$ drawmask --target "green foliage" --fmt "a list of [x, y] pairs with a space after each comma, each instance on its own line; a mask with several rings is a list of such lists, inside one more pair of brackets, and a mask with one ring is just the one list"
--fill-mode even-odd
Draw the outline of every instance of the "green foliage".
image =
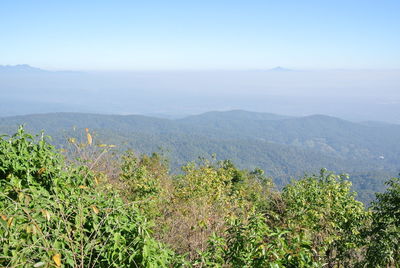
[[285, 203], [285, 218], [288, 223], [296, 225], [299, 231], [311, 239], [316, 256], [315, 257], [321, 261], [326, 261], [330, 266], [334, 264], [349, 264], [348, 262], [355, 250], [361, 246], [363, 241], [361, 234], [362, 230], [367, 223], [369, 214], [366, 212], [362, 203], [354, 199], [355, 195], [350, 189], [351, 184], [345, 175], [336, 175], [322, 170], [320, 176], [312, 176], [293, 182], [285, 187], [282, 192], [282, 198]]
[[[226, 202], [243, 207], [251, 203], [260, 202], [267, 196], [273, 186], [272, 181], [264, 176], [264, 172], [260, 168], [250, 172], [245, 170], [239, 170], [230, 160], [220, 161], [214, 164], [206, 160], [203, 164], [197, 166], [194, 162], [183, 167], [184, 175], [177, 176], [175, 183], [176, 191], [176, 197], [182, 199], [192, 199], [198, 197], [204, 197], [210, 202], [219, 202], [225, 206]], [[226, 208], [230, 210], [231, 206]]]
[[359, 263], [363, 244], [362, 230], [368, 225], [369, 213], [364, 209], [363, 204], [354, 199], [354, 194], [350, 189], [351, 184], [346, 179], [344, 175], [339, 176], [322, 170], [320, 176], [308, 176], [298, 181], [294, 181], [284, 188], [280, 196], [268, 195], [271, 199], [260, 208], [257, 202], [252, 202], [254, 208], [265, 213], [250, 214], [249, 218], [243, 217], [236, 218], [228, 223], [227, 231], [218, 236], [214, 236], [209, 242], [209, 247], [203, 253], [199, 263], [212, 266], [255, 267], [320, 267], [324, 264], [330, 267], [350, 267]]
[[160, 239], [172, 245], [180, 253], [187, 253], [190, 260], [197, 259], [199, 251], [205, 250], [209, 236], [213, 233], [221, 234], [226, 228], [225, 218], [230, 216], [241, 217], [246, 215], [257, 205], [265, 204], [272, 186], [272, 182], [263, 176], [263, 172], [259, 169], [250, 172], [236, 168], [230, 161], [212, 162], [205, 160], [199, 163], [190, 163], [183, 167], [183, 174], [175, 176], [172, 180], [166, 196], [160, 203], [161, 217], [157, 218], [159, 229]]
[[163, 157], [157, 154], [139, 156], [128, 150], [119, 160], [114, 155], [112, 161], [101, 160], [111, 146], [101, 145], [97, 151], [90, 133], [86, 130], [87, 144], [79, 145], [72, 139], [80, 160], [66, 162], [44, 135], [30, 136], [21, 128], [12, 136], [0, 136], [0, 266], [21, 267], [161, 267], [186, 266], [213, 267], [397, 267], [400, 259], [400, 179], [390, 179], [386, 193], [378, 194], [371, 211], [365, 210], [363, 204], [357, 201], [347, 176], [333, 174], [323, 169], [319, 175], [307, 176], [284, 187], [281, 192], [275, 190], [271, 179], [267, 178], [262, 170], [257, 168], [251, 171], [239, 169], [230, 161], [206, 161], [186, 164], [179, 175], [171, 174]]
[[260, 214], [254, 214], [245, 221], [238, 219], [230, 220], [227, 230], [224, 237], [213, 236], [210, 240], [208, 250], [202, 253], [201, 257], [197, 262], [198, 265], [204, 265], [208, 267], [306, 267], [320, 267], [320, 263], [313, 260], [313, 254], [311, 250], [310, 241], [305, 240], [301, 235], [297, 234], [290, 229], [282, 229], [274, 227], [270, 227], [266, 222], [264, 215]]
[[101, 191], [96, 188], [95, 175], [84, 166], [74, 167], [64, 165], [61, 157], [47, 142], [42, 135], [38, 142], [20, 128], [15, 136], [0, 139], [0, 183], [1, 187], [0, 198], [0, 266], [24, 267], [56, 266], [85, 267], [95, 266], [104, 267], [166, 267], [174, 263], [175, 258], [173, 253], [151, 237], [148, 222], [134, 206], [124, 202], [115, 191]]
[[150, 219], [154, 219], [160, 216], [162, 208], [167, 200], [167, 194], [172, 182], [168, 173], [168, 167], [167, 163], [159, 154], [153, 153], [151, 156], [143, 155], [139, 157], [131, 151], [127, 151], [122, 157], [121, 170], [119, 177], [120, 186], [119, 187], [124, 198], [135, 203], [138, 208]]
[[72, 131], [73, 125], [79, 130], [87, 127], [95, 131], [99, 139], [108, 144], [116, 144], [121, 151], [134, 148], [135, 152], [149, 154], [162, 148], [166, 150], [171, 161], [171, 170], [178, 173], [181, 166], [199, 157], [211, 158], [211, 153], [216, 153], [219, 159], [230, 159], [240, 168], [253, 169], [258, 166], [274, 179], [274, 183], [280, 188], [289, 183], [291, 178], [299, 178], [305, 173], [316, 173], [322, 166], [341, 174], [345, 172], [351, 174], [353, 189], [359, 193], [358, 199], [368, 205], [374, 198], [374, 193], [385, 191], [384, 181], [398, 174], [399, 170], [400, 144], [398, 140], [400, 133], [400, 126], [387, 124], [377, 125], [360, 124], [326, 116], [290, 117], [240, 111], [230, 111], [228, 112], [213, 112], [177, 120], [169, 120], [136, 115], [125, 116], [66, 113], [60, 113], [0, 118], [0, 132], [13, 133], [17, 125], [26, 123], [30, 130], [37, 132], [44, 128], [53, 138], [53, 144], [61, 147], [65, 147], [65, 137], [75, 136], [76, 132]]
[[[126, 183], [130, 191], [129, 195], [135, 200], [140, 200], [145, 199], [151, 196], [157, 195], [161, 190], [160, 183], [157, 177], [149, 171], [147, 165], [143, 163], [143, 158], [142, 160], [136, 157], [133, 152], [127, 152], [123, 157], [123, 162], [121, 166], [121, 173], [120, 177], [122, 181]], [[152, 158], [146, 158], [148, 163]], [[155, 155], [152, 157], [157, 158], [157, 156]]]
[[33, 143], [31, 135], [25, 134], [21, 126], [16, 134], [6, 141], [4, 139], [0, 144], [0, 176], [1, 180], [0, 183], [3, 193], [15, 197], [17, 191], [31, 187], [42, 187], [48, 191], [50, 191], [54, 183], [58, 183], [58, 175], [61, 171], [61, 157], [57, 154], [49, 154], [50, 151], [54, 151], [54, 149], [50, 144], [46, 142], [43, 133], [37, 143]]
[[400, 259], [400, 178], [394, 178], [387, 182], [388, 188], [385, 193], [377, 194], [377, 201], [373, 203], [372, 207], [373, 211], [373, 220], [371, 229], [369, 233], [370, 239], [370, 243], [368, 244], [367, 255], [367, 264], [372, 267], [399, 267]]

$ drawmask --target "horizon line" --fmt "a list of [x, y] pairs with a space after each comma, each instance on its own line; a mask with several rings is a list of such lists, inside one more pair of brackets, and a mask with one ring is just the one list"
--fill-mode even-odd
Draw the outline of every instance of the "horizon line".
[[41, 67], [36, 65], [26, 64], [0, 64], [0, 67], [26, 67], [34, 69], [39, 69], [43, 71], [56, 72], [209, 72], [228, 71], [236, 72], [234, 71], [257, 72], [267, 71], [278, 72], [291, 72], [314, 71], [400, 71], [400, 67], [398, 68], [331, 68], [298, 68], [278, 66], [261, 68], [253, 67], [255, 68], [137, 68], [115, 69], [97, 69], [83, 68], [85, 69], [77, 68], [51, 68]]

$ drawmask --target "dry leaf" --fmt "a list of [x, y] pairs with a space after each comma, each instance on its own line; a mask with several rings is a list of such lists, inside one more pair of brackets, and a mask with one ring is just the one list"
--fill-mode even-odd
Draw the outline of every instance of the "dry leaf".
[[50, 221], [50, 215], [49, 211], [43, 209], [42, 212], [43, 216], [48, 220], [46, 221]]
[[87, 134], [87, 142], [90, 146], [92, 143], [92, 137], [90, 133], [88, 131]]
[[91, 206], [95, 214], [98, 214], [99, 213], [99, 209], [95, 206], [93, 206], [95, 205]]
[[8, 227], [10, 227], [11, 226], [13, 221], [13, 217], [10, 217], [7, 222]]
[[58, 254], [55, 254], [52, 258], [54, 262], [55, 262], [58, 267], [62, 266], [61, 265], [61, 255], [57, 253]]

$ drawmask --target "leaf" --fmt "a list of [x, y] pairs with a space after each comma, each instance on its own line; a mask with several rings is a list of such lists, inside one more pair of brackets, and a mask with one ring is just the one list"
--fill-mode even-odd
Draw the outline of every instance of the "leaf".
[[48, 220], [46, 221], [50, 221], [50, 215], [49, 211], [42, 209], [42, 212], [43, 216]]
[[95, 205], [91, 206], [95, 214], [98, 214], [99, 213], [99, 209], [95, 206], [93, 206]]
[[90, 133], [88, 131], [87, 133], [87, 141], [88, 145], [91, 145], [92, 143], [92, 137]]
[[38, 172], [39, 175], [43, 174], [46, 170], [46, 169], [47, 168], [43, 167], [39, 169]]
[[13, 221], [13, 217], [10, 217], [7, 222], [7, 226], [10, 227], [12, 225]]
[[33, 267], [37, 268], [35, 267], [41, 267], [45, 265], [47, 263], [43, 262], [39, 262], [35, 264], [34, 265]]
[[87, 189], [89, 187], [82, 185], [80, 185], [79, 188], [82, 189]]
[[2, 220], [7, 221], [7, 216], [3, 215], [1, 215]]
[[25, 196], [24, 193], [20, 192], [18, 195], [19, 200], [22, 201], [23, 200]]
[[58, 253], [54, 255], [53, 256], [52, 258], [54, 262], [55, 262], [58, 267], [62, 266], [61, 265], [61, 255]]

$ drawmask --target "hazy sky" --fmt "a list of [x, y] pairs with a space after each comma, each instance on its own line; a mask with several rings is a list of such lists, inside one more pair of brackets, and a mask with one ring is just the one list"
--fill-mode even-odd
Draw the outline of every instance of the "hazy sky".
[[194, 69], [245, 69], [270, 68], [278, 65], [298, 69], [400, 69], [400, 1], [362, 0], [309, 1], [305, 0], [245, 1], [226, 0], [178, 1], [169, 0], [159, 1], [81, 0], [77, 1], [11, 0], [2, 0], [0, 4], [0, 64], [19, 64], [24, 63], [48, 69], [115, 70]]

